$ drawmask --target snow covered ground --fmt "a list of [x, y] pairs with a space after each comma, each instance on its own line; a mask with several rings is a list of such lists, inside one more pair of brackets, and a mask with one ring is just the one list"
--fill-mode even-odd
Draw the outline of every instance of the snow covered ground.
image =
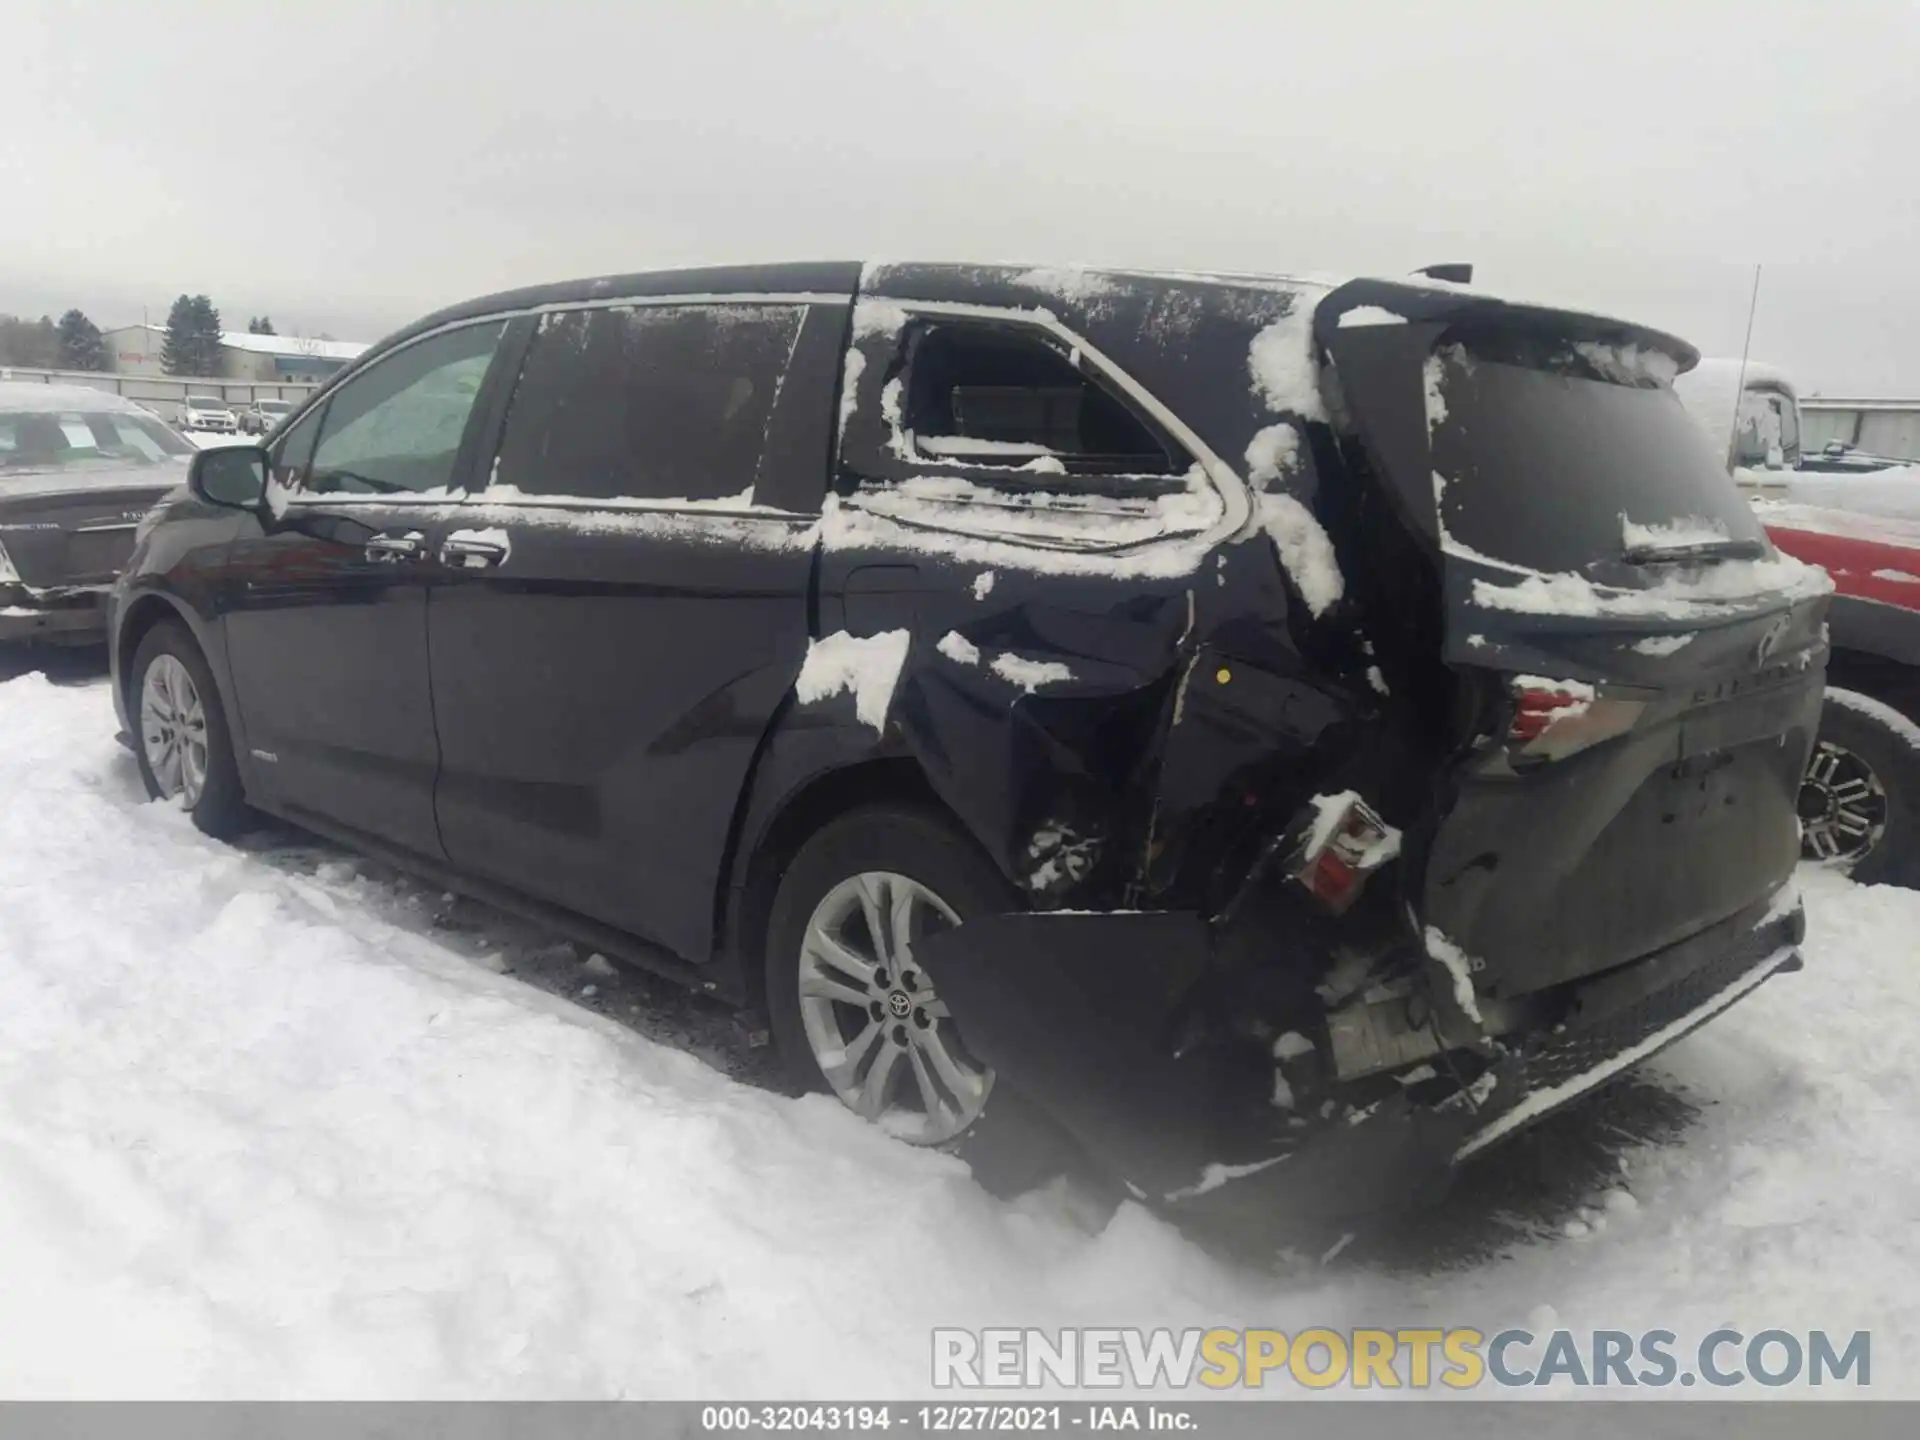
[[1714, 1327], [1873, 1330], [1874, 1394], [1920, 1393], [1913, 1366], [1920, 1342], [1920, 1027], [1914, 987], [1920, 896], [1811, 875], [1809, 969], [1774, 981], [1628, 1085], [1476, 1164], [1448, 1203], [1418, 1228], [1354, 1245], [1331, 1264], [1252, 1265], [1208, 1253], [1147, 1212], [1066, 1184], [1007, 1204], [981, 1193], [956, 1161], [896, 1144], [823, 1097], [792, 1099], [749, 1081], [766, 1066], [723, 1015], [316, 843], [272, 832], [238, 849], [202, 838], [178, 812], [145, 803], [97, 670], [68, 659], [51, 681], [13, 661], [0, 685], [0, 1223], [0, 1395], [11, 1397], [868, 1396], [924, 1393], [934, 1325], [1518, 1325], [1671, 1329], [1694, 1340]]

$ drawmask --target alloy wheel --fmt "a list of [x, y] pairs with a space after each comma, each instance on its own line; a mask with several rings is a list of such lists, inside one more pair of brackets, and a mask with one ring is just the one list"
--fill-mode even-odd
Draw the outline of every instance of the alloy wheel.
[[183, 663], [173, 654], [161, 653], [148, 666], [141, 685], [140, 718], [143, 753], [155, 782], [164, 798], [178, 797], [189, 811], [197, 804], [206, 785], [208, 755], [206, 713], [194, 681]]
[[1798, 805], [1802, 828], [1803, 851], [1807, 858], [1837, 867], [1852, 867], [1871, 853], [1885, 832], [1888, 810], [1886, 793], [1877, 774], [1859, 755], [1826, 739], [1818, 741], [1802, 781]]
[[876, 871], [857, 874], [836, 885], [820, 900], [806, 926], [799, 956], [799, 1005], [807, 1042], [831, 1089], [845, 1105], [910, 1143], [933, 1145], [954, 1139], [980, 1116], [992, 1086], [994, 1073], [965, 1050], [948, 1009], [912, 950], [917, 939], [961, 923], [953, 908], [923, 884], [897, 873]]

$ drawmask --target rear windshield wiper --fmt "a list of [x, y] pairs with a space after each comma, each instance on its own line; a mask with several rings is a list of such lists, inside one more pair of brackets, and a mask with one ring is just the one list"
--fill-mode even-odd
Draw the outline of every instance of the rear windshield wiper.
[[1657, 564], [1680, 563], [1711, 559], [1761, 559], [1766, 554], [1764, 543], [1753, 539], [1727, 539], [1704, 542], [1676, 544], [1647, 544], [1631, 546], [1624, 551], [1624, 560], [1636, 564]]

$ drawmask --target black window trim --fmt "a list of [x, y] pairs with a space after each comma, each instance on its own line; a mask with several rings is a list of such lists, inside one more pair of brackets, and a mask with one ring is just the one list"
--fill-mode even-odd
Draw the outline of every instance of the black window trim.
[[[470, 412], [452, 482], [443, 496], [421, 496], [401, 492], [377, 495], [316, 495], [296, 487], [285, 498], [288, 506], [337, 508], [411, 506], [427, 508], [477, 503], [503, 507], [561, 509], [634, 509], [729, 516], [755, 519], [818, 518], [768, 509], [729, 511], [703, 506], [692, 509], [653, 502], [628, 501], [587, 506], [550, 499], [536, 505], [537, 496], [483, 501], [484, 483], [497, 450], [505, 417], [504, 394], [496, 414], [491, 401], [499, 389], [495, 377], [508, 373], [516, 383], [539, 316], [551, 313], [646, 306], [747, 304], [848, 305], [849, 296], [825, 292], [702, 292], [671, 295], [610, 295], [589, 300], [549, 302], [461, 317], [414, 335], [369, 359], [339, 371], [275, 437], [276, 459], [286, 438], [312, 413], [324, 431], [325, 413], [339, 389], [416, 345], [460, 329], [506, 321], [506, 329], [480, 396]], [[485, 460], [484, 467], [469, 463], [469, 445]]]
[[[542, 316], [612, 309], [746, 306], [761, 305], [802, 311], [787, 362], [789, 371], [800, 348], [811, 309], [838, 306], [843, 318], [850, 299], [843, 295], [809, 292], [750, 292], [735, 294], [613, 296], [543, 304], [513, 313], [528, 322], [513, 350], [509, 379], [503, 378], [497, 394], [497, 408], [488, 411], [471, 484], [448, 498], [462, 504], [491, 510], [708, 516], [733, 521], [765, 521], [784, 525], [817, 523], [819, 514], [759, 504], [746, 509], [674, 498], [553, 496], [527, 493], [489, 498], [487, 490], [504, 435], [511, 400]], [[777, 387], [773, 401], [777, 413], [780, 391]], [[490, 398], [484, 394], [476, 414]], [[781, 389], [789, 372], [782, 371]]]

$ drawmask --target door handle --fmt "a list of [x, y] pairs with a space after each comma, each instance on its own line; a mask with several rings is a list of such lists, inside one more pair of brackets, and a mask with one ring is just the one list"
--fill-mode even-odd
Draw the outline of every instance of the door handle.
[[423, 537], [416, 534], [399, 535], [387, 534], [375, 534], [365, 541], [365, 556], [370, 562], [385, 563], [397, 563], [402, 560], [417, 558], [423, 553]]
[[485, 540], [457, 537], [451, 537], [444, 541], [439, 552], [442, 563], [454, 568], [481, 569], [497, 566], [506, 558], [509, 549], [504, 545]]

